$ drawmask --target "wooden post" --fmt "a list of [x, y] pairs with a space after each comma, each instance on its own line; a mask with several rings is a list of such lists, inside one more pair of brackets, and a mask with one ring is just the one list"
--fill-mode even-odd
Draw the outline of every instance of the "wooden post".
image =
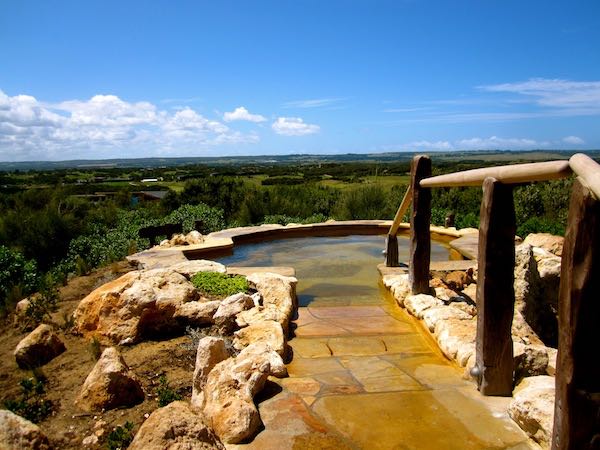
[[556, 377], [556, 392], [552, 449], [557, 450], [593, 449], [600, 448], [600, 363], [598, 348], [600, 341], [600, 302], [598, 297], [600, 290], [600, 201], [595, 199], [589, 188], [578, 178], [574, 183], [570, 203], [567, 229], [562, 256], [561, 279], [559, 294], [559, 341]]
[[431, 248], [430, 235], [431, 201], [431, 193], [429, 188], [421, 188], [420, 181], [425, 178], [431, 176], [431, 159], [425, 155], [418, 155], [413, 158], [411, 166], [411, 176], [412, 210], [410, 224], [410, 247], [409, 278], [413, 294], [429, 293], [429, 273]]
[[481, 205], [479, 235], [477, 295], [477, 311], [476, 364], [478, 379], [478, 388], [483, 395], [511, 396], [513, 387], [513, 346], [511, 332], [515, 301], [514, 286], [515, 246], [514, 242], [516, 225], [512, 190], [512, 186], [502, 184], [493, 178], [486, 178], [483, 183], [483, 197]]
[[385, 263], [387, 267], [399, 267], [398, 242], [396, 235], [388, 234], [386, 240], [386, 258]]

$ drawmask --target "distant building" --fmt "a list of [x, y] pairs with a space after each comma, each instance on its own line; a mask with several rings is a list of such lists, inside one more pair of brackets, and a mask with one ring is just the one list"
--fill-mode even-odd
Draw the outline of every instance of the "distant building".
[[165, 190], [166, 191], [144, 191], [132, 192], [131, 204], [136, 205], [141, 202], [154, 201], [159, 201], [163, 199], [167, 195], [169, 191]]

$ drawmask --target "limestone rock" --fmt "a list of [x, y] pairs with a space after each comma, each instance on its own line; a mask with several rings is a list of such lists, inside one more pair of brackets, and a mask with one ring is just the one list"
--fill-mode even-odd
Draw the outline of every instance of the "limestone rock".
[[418, 294], [416, 295], [410, 295], [405, 298], [404, 305], [409, 312], [414, 316], [421, 319], [425, 310], [437, 306], [442, 306], [443, 302], [435, 297], [425, 294]]
[[174, 319], [178, 320], [187, 325], [196, 326], [200, 326], [209, 325], [214, 323], [213, 317], [221, 304], [221, 301], [208, 301], [204, 302], [200, 301], [192, 301], [190, 302], [184, 303], [177, 306], [173, 315]]
[[549, 360], [548, 352], [545, 346], [541, 345], [525, 345], [514, 341], [513, 346], [513, 351], [515, 367], [515, 377], [518, 381], [520, 378], [541, 375], [545, 375], [548, 366]]
[[560, 280], [560, 258], [539, 248], [533, 247], [525, 242], [515, 247], [515, 306], [535, 332], [546, 344], [554, 346], [557, 344], [558, 332], [558, 292]]
[[95, 290], [80, 302], [74, 314], [76, 331], [85, 335], [93, 334], [103, 342], [118, 343], [127, 340], [134, 342], [141, 340], [144, 336], [171, 332], [177, 328], [181, 328], [181, 324], [173, 317], [178, 306], [198, 298], [198, 293], [192, 284], [181, 274], [168, 269], [151, 269], [153, 270], [133, 271]]
[[205, 394], [205, 399], [203, 412], [212, 428], [220, 439], [227, 444], [239, 443], [253, 436], [261, 425], [261, 420], [253, 398], [263, 387], [267, 378], [273, 371], [271, 360], [276, 359], [284, 367], [283, 362], [277, 353], [260, 344], [252, 344], [234, 358], [230, 358], [216, 365], [209, 373], [204, 390]]
[[38, 426], [8, 410], [0, 409], [0, 448], [3, 450], [46, 450], [52, 448], [47, 438]]
[[286, 341], [283, 333], [283, 329], [279, 323], [275, 321], [270, 320], [268, 321], [262, 321], [254, 323], [240, 330], [236, 331], [233, 344], [237, 350], [241, 350], [253, 343], [264, 343], [274, 350], [283, 357], [285, 353], [285, 347]]
[[464, 287], [461, 294], [471, 300], [475, 302], [476, 301], [477, 291], [477, 285], [474, 283], [472, 283], [465, 287]]
[[144, 394], [139, 382], [134, 374], [130, 370], [116, 348], [110, 347], [104, 350], [100, 358], [86, 379], [76, 400], [76, 404], [85, 411], [98, 411], [111, 409], [122, 406], [131, 406], [144, 401]]
[[444, 282], [451, 290], [456, 291], [460, 291], [469, 284], [473, 282], [472, 273], [472, 269], [466, 271], [455, 271], [451, 272], [445, 277]]
[[[461, 358], [463, 361], [469, 359], [463, 355], [468, 354], [476, 337], [476, 319], [466, 320], [451, 318], [443, 320], [439, 320], [436, 324], [435, 329], [435, 337], [442, 352], [450, 359], [456, 359], [460, 349], [461, 353]], [[461, 350], [462, 346], [467, 348]]]
[[202, 272], [213, 272], [226, 273], [226, 268], [223, 264], [216, 262], [208, 260], [188, 260], [190, 261], [181, 262], [173, 265], [169, 267], [169, 269], [182, 275], [189, 279], [190, 278], [197, 273]]
[[281, 356], [267, 344], [263, 342], [257, 342], [249, 345], [240, 352], [238, 356], [242, 358], [249, 358], [251, 359], [268, 361], [270, 366], [270, 375], [280, 378], [287, 377], [287, 369]]
[[54, 332], [52, 326], [45, 324], [41, 324], [22, 340], [18, 344], [14, 352], [16, 361], [20, 368], [34, 368], [45, 364], [66, 350], [64, 344]]
[[465, 312], [459, 309], [452, 306], [436, 306], [423, 311], [422, 318], [425, 324], [431, 332], [434, 332], [436, 325], [438, 321], [452, 318], [462, 320], [470, 320], [472, 316]]
[[254, 323], [262, 321], [274, 320], [280, 324], [284, 330], [284, 334], [287, 334], [290, 320], [293, 312], [296, 306], [296, 286], [297, 280], [293, 277], [288, 277], [272, 273], [254, 273], [247, 277], [249, 283], [257, 289], [262, 298], [262, 305], [253, 307], [238, 314], [236, 318], [236, 322], [239, 327], [245, 327]]
[[204, 388], [210, 371], [219, 363], [230, 357], [225, 341], [219, 337], [214, 337], [209, 336], [202, 338], [199, 342], [196, 357], [195, 368], [193, 376], [192, 389], [192, 394], [191, 403], [193, 407], [201, 409], [204, 403]]
[[522, 315], [519, 311], [515, 309], [514, 313], [511, 334], [512, 332], [513, 341], [518, 342], [525, 344], [544, 345], [537, 335], [525, 320]]
[[236, 315], [245, 310], [252, 308], [254, 305], [254, 301], [250, 295], [243, 293], [238, 293], [225, 298], [220, 304], [213, 317], [214, 322], [218, 324], [223, 323], [228, 320], [234, 320]]
[[508, 410], [510, 416], [524, 431], [544, 448], [549, 448], [552, 435], [555, 393], [555, 382], [553, 377], [543, 375], [523, 379], [517, 388]]
[[383, 277], [383, 282], [385, 286], [389, 289], [399, 305], [402, 307], [404, 306], [404, 302], [406, 297], [411, 294], [411, 290], [409, 278], [408, 274], [402, 274], [400, 275], [387, 275]]
[[557, 349], [546, 347], [548, 354], [548, 365], [546, 371], [547, 375], [554, 376], [556, 372], [557, 356]]
[[155, 410], [142, 425], [128, 448], [130, 450], [197, 449], [225, 449], [222, 444], [204, 422], [202, 416], [194, 413], [188, 404], [182, 401], [175, 401], [164, 407]]
[[532, 233], [525, 238], [524, 243], [528, 244], [534, 247], [538, 247], [543, 249], [557, 256], [562, 256], [562, 252], [564, 240], [564, 237], [559, 236], [555, 236], [548, 233]]

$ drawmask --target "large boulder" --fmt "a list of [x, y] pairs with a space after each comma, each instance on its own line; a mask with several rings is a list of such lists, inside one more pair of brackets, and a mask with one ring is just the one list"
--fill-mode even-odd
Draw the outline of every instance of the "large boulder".
[[221, 302], [217, 300], [215, 301], [193, 301], [180, 304], [176, 308], [173, 317], [183, 324], [191, 326], [204, 326], [214, 324], [214, 315], [218, 309], [221, 303]]
[[525, 377], [528, 377], [546, 374], [549, 362], [549, 355], [546, 347], [542, 345], [527, 345], [517, 342], [513, 342], [513, 350], [515, 369], [514, 368], [515, 378], [517, 381]]
[[555, 390], [555, 382], [554, 377], [543, 375], [526, 378], [520, 383], [515, 391], [513, 399], [509, 406], [508, 412], [511, 418], [532, 438], [544, 448], [549, 448], [552, 435], [554, 410]]
[[284, 335], [282, 326], [276, 321], [269, 320], [254, 323], [235, 332], [233, 344], [234, 348], [238, 350], [242, 350], [251, 344], [256, 343], [264, 343], [277, 352], [280, 356], [284, 356], [286, 348], [286, 341]]
[[239, 443], [253, 436], [262, 424], [258, 410], [254, 403], [253, 398], [263, 387], [269, 375], [276, 372], [272, 366], [274, 362], [277, 366], [285, 368], [280, 356], [274, 351], [263, 345], [254, 344], [246, 348], [236, 358], [229, 358], [216, 365], [209, 373], [204, 390], [205, 395], [203, 412], [209, 423], [221, 441], [227, 444]]
[[555, 236], [551, 234], [547, 233], [532, 233], [525, 238], [524, 243], [528, 244], [532, 246], [541, 248], [557, 256], [562, 256], [562, 252], [564, 241], [564, 237], [559, 236]]
[[438, 306], [443, 306], [444, 303], [436, 297], [426, 294], [416, 294], [407, 296], [404, 301], [404, 305], [409, 312], [414, 316], [420, 319], [423, 319], [423, 314], [427, 309]]
[[560, 258], [540, 248], [533, 247], [527, 243], [523, 243], [515, 247], [515, 269], [514, 273], [515, 307], [523, 316], [528, 323], [546, 345], [556, 346], [558, 337], [558, 292], [560, 281]]
[[247, 279], [251, 287], [255, 288], [261, 295], [263, 304], [259, 306], [255, 306], [238, 314], [236, 320], [238, 326], [244, 327], [256, 322], [266, 320], [274, 320], [280, 323], [285, 333], [287, 334], [290, 319], [297, 305], [296, 290], [297, 279], [294, 277], [288, 277], [273, 273], [264, 272], [266, 273], [254, 273], [247, 276]]
[[224, 449], [224, 447], [212, 431], [204, 422], [202, 417], [194, 412], [187, 403], [180, 401], [175, 401], [164, 407], [155, 410], [142, 425], [128, 448], [130, 450], [196, 449], [201, 450]]
[[173, 265], [168, 268], [173, 271], [181, 274], [189, 278], [199, 272], [213, 272], [226, 273], [226, 268], [223, 264], [216, 262], [208, 260], [188, 260], [190, 261], [181, 262]]
[[153, 270], [133, 271], [95, 290], [81, 301], [74, 314], [76, 332], [85, 335], [94, 335], [103, 343], [132, 343], [140, 340], [146, 336], [173, 332], [183, 326], [174, 316], [178, 308], [186, 302], [195, 301], [198, 297], [198, 293], [186, 276], [169, 269], [151, 269]]
[[215, 323], [220, 324], [230, 321], [234, 321], [236, 316], [241, 312], [254, 307], [254, 300], [250, 295], [243, 293], [237, 293], [226, 298], [222, 301], [213, 317]]
[[123, 406], [128, 407], [144, 401], [144, 393], [136, 376], [129, 368], [116, 348], [110, 347], [104, 350], [100, 358], [86, 379], [76, 399], [77, 406], [86, 411], [98, 411], [112, 409]]
[[218, 337], [207, 336], [201, 339], [198, 344], [192, 386], [192, 394], [191, 403], [194, 408], [202, 409], [204, 402], [204, 388], [210, 371], [219, 363], [230, 357], [229, 351], [227, 349], [225, 339]]
[[19, 367], [25, 369], [37, 367], [45, 364], [66, 350], [65, 345], [55, 333], [52, 327], [46, 324], [41, 324], [22, 340], [18, 344], [14, 352], [15, 359]]
[[5, 450], [46, 450], [52, 448], [47, 438], [38, 426], [8, 410], [0, 409], [0, 449]]

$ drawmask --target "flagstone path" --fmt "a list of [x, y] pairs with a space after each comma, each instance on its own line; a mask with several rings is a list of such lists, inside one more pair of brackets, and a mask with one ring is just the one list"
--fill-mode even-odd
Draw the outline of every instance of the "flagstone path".
[[474, 384], [462, 378], [462, 371], [443, 358], [435, 346], [418, 327], [414, 320], [388, 300], [382, 299], [380, 305], [354, 306], [317, 306], [301, 307], [294, 322], [295, 336], [289, 343], [293, 352], [293, 359], [288, 365], [289, 378], [272, 381], [260, 401], [259, 409], [266, 428], [250, 443], [228, 448], [274, 449], [532, 449], [526, 436], [506, 414], [508, 399], [481, 397]]

